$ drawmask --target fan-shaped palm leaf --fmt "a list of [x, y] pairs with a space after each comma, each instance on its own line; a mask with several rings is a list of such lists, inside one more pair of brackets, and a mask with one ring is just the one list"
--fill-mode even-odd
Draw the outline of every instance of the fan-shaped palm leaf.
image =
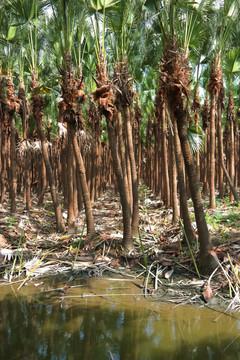
[[189, 143], [193, 154], [195, 154], [198, 152], [204, 151], [203, 150], [205, 139], [205, 134], [202, 128], [198, 126], [198, 128], [194, 127], [196, 126], [192, 126], [187, 128], [187, 131]]

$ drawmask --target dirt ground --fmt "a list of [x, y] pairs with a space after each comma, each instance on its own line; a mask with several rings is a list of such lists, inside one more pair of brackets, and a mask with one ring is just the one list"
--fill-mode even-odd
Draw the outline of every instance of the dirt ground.
[[[30, 278], [69, 271], [75, 273], [82, 273], [89, 276], [101, 276], [110, 272], [134, 278], [142, 278], [142, 290], [146, 296], [156, 295], [162, 301], [169, 301], [179, 304], [206, 304], [210, 306], [220, 306], [227, 311], [238, 311], [240, 307], [239, 293], [240, 249], [240, 208], [230, 204], [227, 200], [223, 201], [217, 200], [217, 209], [213, 211], [206, 208], [206, 217], [216, 253], [220, 262], [217, 270], [209, 276], [199, 276], [188, 247], [182, 243], [182, 230], [180, 224], [172, 224], [172, 210], [164, 208], [160, 199], [156, 199], [145, 186], [140, 186], [140, 237], [134, 240], [135, 250], [127, 255], [122, 247], [122, 212], [118, 196], [114, 189], [108, 189], [101, 198], [93, 204], [93, 211], [96, 229], [98, 236], [93, 240], [87, 239], [84, 210], [80, 213], [73, 226], [69, 227], [65, 234], [57, 233], [55, 227], [55, 218], [49, 192], [46, 194], [45, 205], [42, 209], [37, 207], [37, 197], [33, 201], [33, 206], [30, 211], [26, 211], [24, 202], [19, 198], [17, 202], [17, 214], [10, 214], [10, 203], [5, 203], [4, 207], [0, 209], [0, 257], [1, 281], [15, 281], [21, 279], [24, 285]], [[193, 257], [197, 259], [199, 248], [198, 243], [191, 247]], [[189, 207], [194, 227], [195, 225], [194, 212], [190, 201]], [[67, 222], [67, 211], [63, 211], [63, 215]]]

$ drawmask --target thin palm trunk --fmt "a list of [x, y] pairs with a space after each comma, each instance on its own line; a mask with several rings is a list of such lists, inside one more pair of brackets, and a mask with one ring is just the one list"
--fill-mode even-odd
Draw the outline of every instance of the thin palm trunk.
[[116, 109], [112, 102], [113, 98], [116, 102], [116, 98], [113, 93], [105, 63], [104, 57], [102, 53], [98, 53], [98, 57], [99, 61], [97, 64], [97, 78], [96, 82], [98, 87], [94, 93], [94, 99], [98, 102], [99, 113], [104, 115], [106, 119], [107, 125], [108, 135], [111, 152], [113, 163], [114, 171], [117, 181], [118, 188], [122, 207], [123, 219], [123, 244], [124, 248], [127, 252], [133, 249], [133, 244], [131, 226], [131, 214], [126, 192], [122, 171], [120, 158], [119, 158], [116, 140], [115, 131], [115, 127], [113, 123], [113, 120]]
[[180, 141], [186, 169], [189, 180], [189, 184], [194, 207], [199, 239], [200, 247], [200, 264], [204, 270], [206, 268], [209, 270], [216, 267], [216, 261], [214, 257], [210, 255], [213, 248], [205, 217], [202, 200], [200, 193], [199, 184], [197, 180], [197, 176], [193, 158], [188, 139], [185, 121], [186, 113], [182, 108], [182, 111], [174, 112], [177, 119], [178, 129]]
[[[166, 105], [164, 100], [162, 99], [160, 111], [161, 131], [162, 147], [162, 153], [163, 171], [163, 175], [164, 183], [163, 181], [164, 187], [164, 196], [166, 208], [170, 206], [170, 189], [169, 182], [168, 161], [168, 154], [167, 139], [166, 118]], [[159, 139], [158, 142], [160, 143]]]
[[46, 168], [46, 170], [50, 187], [51, 194], [54, 207], [55, 215], [56, 217], [57, 227], [59, 231], [65, 231], [65, 226], [64, 224], [60, 206], [57, 197], [55, 182], [49, 157], [47, 145], [43, 129], [42, 120], [43, 114], [42, 110], [43, 106], [43, 99], [40, 93], [34, 93], [34, 89], [38, 89], [39, 87], [37, 71], [33, 71], [32, 76], [32, 94], [33, 116], [35, 121], [36, 121], [38, 133], [41, 142], [42, 148], [42, 153]]
[[6, 88], [7, 98], [5, 102], [5, 110], [7, 114], [8, 118], [8, 124], [10, 131], [10, 169], [11, 167], [10, 174], [11, 172], [10, 181], [11, 206], [11, 212], [14, 213], [16, 212], [16, 203], [17, 185], [16, 162], [16, 136], [15, 121], [14, 117], [16, 108], [16, 101], [14, 93], [14, 86], [13, 82], [12, 77], [8, 77], [6, 83]]
[[139, 218], [139, 213], [138, 192], [138, 185], [137, 172], [135, 159], [132, 135], [132, 130], [130, 118], [130, 111], [128, 106], [123, 106], [123, 113], [124, 119], [126, 126], [126, 134], [128, 151], [130, 162], [131, 170], [132, 186], [133, 202], [132, 225], [132, 235], [134, 236], [138, 236]]
[[31, 166], [31, 146], [28, 139], [27, 140], [28, 135], [29, 121], [29, 113], [30, 115], [28, 99], [27, 101], [26, 96], [24, 83], [22, 78], [20, 78], [18, 97], [19, 107], [18, 113], [20, 114], [22, 122], [22, 127], [24, 146], [23, 145], [25, 157], [24, 158], [24, 167], [23, 171], [24, 185], [24, 196], [26, 203], [26, 208], [28, 211], [31, 207], [31, 172], [30, 174]]
[[115, 117], [116, 115], [117, 131], [119, 139], [119, 152], [121, 161], [121, 165], [124, 182], [127, 199], [127, 200], [130, 206], [129, 181], [128, 183], [127, 168], [125, 156], [125, 152], [123, 136], [122, 124], [121, 113], [120, 111], [117, 111]]
[[215, 197], [215, 138], [216, 134], [215, 123], [216, 101], [216, 97], [214, 93], [211, 97], [211, 104], [210, 125], [210, 152], [209, 183], [210, 195], [209, 204], [209, 208], [214, 209], [216, 208]]
[[217, 125], [218, 133], [218, 158], [219, 162], [218, 167], [219, 189], [219, 196], [222, 200], [224, 193], [223, 172], [223, 168], [222, 163], [224, 166], [223, 151], [223, 140], [222, 121], [222, 106], [220, 101], [218, 101], [218, 127]]
[[68, 133], [67, 152], [67, 161], [68, 185], [68, 225], [70, 225], [74, 222], [75, 218], [74, 209], [74, 201], [73, 180], [73, 175], [74, 177], [73, 170], [73, 140], [74, 130], [73, 132], [71, 126], [68, 121], [67, 126]]
[[[198, 130], [199, 124], [199, 111], [201, 107], [199, 97], [199, 92], [198, 83], [195, 88], [194, 95], [193, 107], [194, 113], [194, 118], [196, 130]], [[197, 177], [199, 184], [200, 182], [200, 157], [199, 150], [197, 150], [195, 156]]]
[[209, 83], [207, 88], [210, 93], [211, 97], [210, 112], [210, 159], [209, 183], [210, 195], [209, 204], [209, 208], [214, 209], [216, 208], [215, 193], [215, 166], [216, 160], [215, 162], [216, 139], [216, 119], [217, 101], [222, 81], [222, 75], [220, 63], [220, 53], [213, 59], [212, 64], [211, 73]]
[[114, 165], [114, 169], [117, 181], [121, 202], [122, 206], [123, 220], [123, 245], [125, 250], [128, 251], [132, 250], [133, 246], [132, 238], [131, 221], [131, 214], [129, 205], [127, 197], [125, 185], [121, 167], [121, 163], [118, 154], [116, 146], [115, 134], [115, 130], [110, 120], [107, 120], [107, 126], [109, 138], [109, 143], [111, 150], [112, 157]]
[[[229, 174], [234, 184], [235, 170], [235, 136], [234, 132], [235, 118], [235, 111], [233, 97], [232, 92], [230, 89], [229, 95], [229, 99], [227, 113], [227, 120], [230, 124], [230, 158], [229, 160], [230, 174]], [[231, 189], [230, 196], [230, 201], [233, 201], [234, 199], [234, 195]]]
[[188, 207], [187, 198], [185, 179], [184, 172], [184, 166], [181, 149], [181, 146], [179, 138], [177, 124], [175, 118], [173, 118], [174, 140], [174, 145], [176, 161], [178, 178], [178, 183], [180, 195], [180, 201], [181, 215], [183, 219], [184, 228], [188, 241], [193, 244], [196, 240], [190, 220]]
[[39, 195], [38, 206], [41, 207], [43, 206], [44, 202], [44, 198], [47, 188], [47, 179], [46, 168], [44, 160], [42, 158], [42, 162], [40, 166], [41, 167], [40, 172], [40, 178], [41, 176], [40, 183], [41, 185]]
[[173, 223], [177, 223], [179, 219], [180, 214], [179, 211], [178, 197], [177, 186], [177, 169], [175, 152], [174, 147], [174, 143], [173, 134], [171, 137], [170, 147], [171, 155], [171, 162], [172, 166], [171, 170], [171, 174], [172, 180], [171, 178], [172, 189], [171, 193], [172, 197], [172, 206], [173, 212], [172, 221]]
[[204, 154], [203, 161], [203, 183], [202, 194], [205, 196], [207, 196], [208, 190], [208, 148], [209, 140], [208, 142], [209, 134], [209, 128], [210, 116], [209, 107], [208, 98], [207, 95], [204, 104], [202, 115], [202, 119], [203, 129], [205, 132]]
[[164, 48], [164, 59], [162, 69], [163, 76], [166, 75], [165, 86], [169, 109], [172, 118], [174, 118], [177, 123], [178, 132], [186, 170], [189, 181], [189, 185], [193, 202], [198, 232], [200, 247], [200, 265], [203, 271], [210, 271], [218, 265], [218, 264], [215, 258], [216, 255], [212, 253], [212, 244], [205, 217], [203, 205], [193, 157], [188, 139], [187, 128], [187, 109], [185, 109], [185, 96], [187, 96], [189, 91], [188, 87], [189, 81], [189, 67], [188, 60], [184, 52], [181, 54], [178, 46], [173, 39], [170, 39], [170, 43]]
[[[221, 110], [222, 106], [220, 102], [219, 101], [218, 108], [218, 136], [219, 156], [219, 160], [221, 169], [224, 174], [227, 181], [230, 187], [232, 195], [237, 203], [239, 200], [236, 188], [235, 189], [234, 183], [231, 176], [228, 171], [225, 165], [224, 160], [223, 138], [222, 123], [222, 112]], [[220, 186], [219, 192], [220, 190], [220, 195], [223, 195], [223, 185], [220, 181], [219, 187]]]
[[11, 212], [14, 213], [16, 212], [16, 204], [17, 186], [17, 182], [16, 163], [16, 148], [15, 127], [15, 123], [14, 114], [11, 114], [10, 118], [9, 119], [11, 131], [11, 143], [10, 148], [11, 168]]
[[[59, 106], [62, 111], [63, 119], [67, 124], [68, 136], [68, 212], [69, 210], [68, 219], [69, 224], [74, 221], [75, 216], [74, 211], [74, 180], [73, 157], [73, 153], [75, 156], [77, 165], [80, 176], [81, 189], [85, 210], [87, 226], [87, 234], [92, 237], [95, 233], [95, 231], [89, 189], [90, 187], [87, 182], [89, 178], [86, 175], [86, 171], [76, 135], [76, 131], [78, 127], [84, 128], [81, 117], [81, 104], [85, 101], [86, 96], [83, 90], [84, 85], [82, 76], [76, 79], [72, 65], [71, 52], [64, 53], [64, 59], [62, 67], [60, 71], [63, 80], [62, 87], [62, 96], [63, 100], [60, 102]], [[78, 75], [80, 75], [80, 68]]]
[[83, 161], [81, 153], [79, 147], [75, 130], [71, 127], [69, 129], [70, 138], [72, 139], [72, 143], [77, 166], [79, 172], [81, 188], [85, 211], [86, 216], [87, 228], [87, 234], [90, 236], [94, 236], [95, 232], [94, 220], [92, 210], [90, 195], [87, 183], [85, 167]]

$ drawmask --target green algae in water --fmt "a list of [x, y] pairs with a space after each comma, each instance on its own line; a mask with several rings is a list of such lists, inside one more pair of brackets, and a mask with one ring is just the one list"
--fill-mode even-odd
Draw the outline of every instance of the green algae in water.
[[[107, 281], [103, 279], [79, 279], [70, 285], [85, 285], [80, 288], [70, 288], [67, 294], [68, 298], [59, 291], [49, 292], [49, 288], [63, 287], [65, 285], [55, 279], [40, 288], [35, 288], [30, 284], [22, 288], [20, 292], [16, 292], [13, 287], [1, 287], [0, 310], [0, 360], [23, 359], [43, 359], [60, 360], [81, 359], [95, 360], [114, 359], [124, 360], [181, 359], [217, 360], [240, 359], [240, 319], [225, 315], [220, 315], [208, 309], [198, 308], [187, 306], [173, 309], [173, 305], [149, 301], [143, 298], [141, 290], [130, 282], [124, 281]], [[83, 296], [101, 294], [103, 296]]]

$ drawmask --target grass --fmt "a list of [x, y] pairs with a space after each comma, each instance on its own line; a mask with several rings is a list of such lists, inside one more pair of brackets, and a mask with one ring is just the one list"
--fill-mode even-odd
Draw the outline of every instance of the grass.
[[9, 216], [7, 220], [7, 226], [9, 230], [15, 223], [16, 221], [16, 218], [14, 217]]
[[230, 211], [232, 210], [228, 210], [228, 214], [223, 214], [219, 211], [216, 211], [214, 215], [210, 214], [207, 211], [205, 214], [206, 220], [208, 225], [210, 225], [215, 229], [213, 230], [218, 230], [220, 226], [221, 225], [225, 225], [223, 226], [230, 227], [235, 226], [239, 228], [240, 226], [240, 222], [238, 225], [237, 222], [240, 221], [240, 213], [235, 213]]
[[148, 261], [149, 251], [149, 247], [147, 247], [147, 254], [145, 254], [144, 248], [142, 240], [140, 230], [139, 232], [139, 237], [140, 247], [142, 252], [144, 264], [145, 270], [146, 268], [146, 272], [148, 275]]
[[188, 240], [187, 234], [186, 234], [183, 223], [181, 219], [179, 219], [180, 221], [181, 226], [184, 234], [185, 240], [186, 240], [189, 251], [190, 254], [194, 265], [195, 270], [199, 278], [201, 278], [197, 265], [197, 264], [194, 257], [190, 244]]

